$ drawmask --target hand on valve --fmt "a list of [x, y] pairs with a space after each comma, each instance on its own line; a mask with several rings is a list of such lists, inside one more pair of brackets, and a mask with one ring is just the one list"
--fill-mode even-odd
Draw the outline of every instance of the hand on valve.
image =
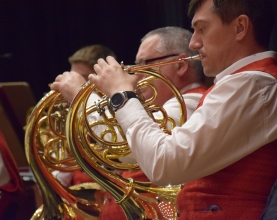
[[110, 97], [117, 92], [122, 91], [134, 91], [136, 90], [137, 82], [143, 77], [139, 74], [133, 74], [131, 75], [125, 72], [124, 71], [121, 66], [113, 57], [109, 56], [106, 58], [107, 62], [103, 59], [99, 59], [97, 64], [94, 65], [94, 69], [96, 73], [97, 74], [90, 74], [89, 76], [89, 80], [93, 83], [109, 97]]

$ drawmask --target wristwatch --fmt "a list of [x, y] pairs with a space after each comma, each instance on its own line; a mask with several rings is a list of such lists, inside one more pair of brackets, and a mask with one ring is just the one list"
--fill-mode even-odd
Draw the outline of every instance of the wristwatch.
[[129, 99], [133, 98], [137, 98], [137, 96], [135, 92], [131, 91], [121, 91], [117, 93], [116, 93], [111, 97], [110, 102], [110, 108], [114, 111], [116, 112], [118, 109], [122, 108]]

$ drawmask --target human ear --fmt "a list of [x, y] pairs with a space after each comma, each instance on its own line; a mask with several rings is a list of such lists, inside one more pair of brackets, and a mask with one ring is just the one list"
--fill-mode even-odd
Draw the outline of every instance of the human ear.
[[[188, 64], [189, 66], [188, 62], [190, 61], [183, 61], [178, 64], [178, 69], [177, 73], [180, 77], [181, 76], [185, 74], [188, 68]], [[178, 59], [182, 58], [186, 58], [188, 56], [185, 54], [180, 54], [178, 58]]]
[[235, 21], [235, 27], [236, 39], [239, 41], [243, 39], [249, 30], [249, 26], [250, 22], [249, 17], [245, 15], [240, 15]]

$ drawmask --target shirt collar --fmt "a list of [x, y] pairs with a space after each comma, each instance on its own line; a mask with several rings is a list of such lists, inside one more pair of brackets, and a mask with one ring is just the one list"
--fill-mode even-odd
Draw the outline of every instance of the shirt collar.
[[230, 75], [237, 70], [253, 62], [266, 58], [271, 57], [277, 59], [277, 53], [273, 51], [265, 51], [267, 52], [263, 52], [251, 55], [240, 60], [236, 62], [224, 70], [215, 77], [214, 82], [215, 83], [222, 79], [225, 76]]
[[180, 90], [181, 93], [183, 93], [188, 90], [191, 89], [196, 88], [202, 85], [201, 83], [197, 82], [190, 84], [186, 86], [181, 89]]

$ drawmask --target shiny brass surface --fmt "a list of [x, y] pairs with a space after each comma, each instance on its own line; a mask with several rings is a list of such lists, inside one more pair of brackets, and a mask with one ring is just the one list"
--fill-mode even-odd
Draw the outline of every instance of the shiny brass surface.
[[33, 220], [38, 219], [52, 220], [53, 219], [77, 219], [78, 216], [84, 216], [88, 215], [77, 208], [79, 204], [87, 204], [87, 208], [93, 213], [99, 214], [102, 204], [96, 204], [92, 197], [90, 198], [83, 198], [84, 191], [92, 195], [94, 191], [85, 187], [81, 189], [69, 189], [61, 185], [58, 179], [53, 175], [53, 171], [64, 172], [71, 172], [80, 169], [80, 167], [71, 153], [65, 135], [65, 123], [69, 105], [67, 101], [58, 93], [50, 90], [34, 108], [27, 121], [25, 137], [25, 149], [28, 161], [36, 179], [43, 197], [44, 203], [34, 214], [31, 219]]
[[180, 58], [176, 60], [171, 61], [161, 62], [151, 64], [143, 65], [132, 65], [124, 66], [123, 61], [121, 64], [123, 70], [128, 73], [133, 73], [138, 72], [144, 70], [149, 70], [149, 69], [157, 67], [161, 67], [167, 65], [183, 62], [190, 61], [201, 61], [202, 58], [201, 55], [197, 55], [193, 56], [184, 58]]
[[[36, 212], [33, 218], [44, 219], [51, 219], [56, 218], [60, 219], [64, 215], [63, 208], [63, 203], [59, 193], [64, 193], [64, 189], [56, 183], [54, 178], [51, 176], [51, 172], [54, 165], [53, 160], [51, 153], [52, 149], [53, 149], [54, 154], [57, 149], [51, 147], [49, 143], [56, 143], [53, 145], [57, 146], [61, 142], [65, 140], [64, 136], [60, 133], [51, 129], [52, 119], [57, 117], [54, 112], [51, 112], [51, 110], [55, 104], [55, 100], [60, 99], [61, 95], [54, 92], [49, 92], [37, 105], [33, 110], [29, 118], [26, 126], [25, 137], [25, 149], [27, 157], [30, 167], [32, 170], [39, 186], [41, 190], [44, 201], [44, 205], [42, 209], [43, 216], [39, 216]], [[65, 100], [61, 100], [56, 103], [60, 104]], [[51, 169], [46, 164], [53, 165]], [[61, 167], [59, 164], [57, 167]], [[70, 196], [69, 199], [73, 199]], [[37, 213], [40, 213], [39, 209]]]
[[[99, 213], [103, 204], [101, 200], [95, 201], [95, 193], [102, 193], [104, 189], [109, 192], [123, 209], [127, 219], [160, 219], [159, 213], [162, 214], [162, 219], [177, 219], [175, 199], [182, 186], [156, 186], [149, 182], [141, 182], [124, 178], [119, 174], [123, 171], [136, 171], [140, 169], [137, 163], [129, 162], [130, 150], [124, 132], [115, 118], [115, 114], [109, 107], [109, 99], [91, 83], [87, 82], [82, 87], [70, 105], [63, 98], [60, 93], [50, 91], [37, 105], [33, 110], [28, 120], [25, 136], [25, 148], [29, 163], [43, 195], [44, 203], [33, 216], [31, 220], [44, 219], [79, 219], [95, 219]], [[186, 107], [182, 95], [169, 79], [159, 71], [152, 70], [152, 68], [190, 60], [201, 60], [200, 55], [174, 61], [142, 66], [123, 66], [124, 71], [129, 73], [140, 72], [149, 76], [139, 82], [137, 88], [138, 97], [150, 117], [159, 124], [161, 130], [170, 135], [172, 129], [176, 126], [176, 122], [170, 118], [163, 107], [152, 104], [158, 95], [156, 89], [152, 84], [152, 80], [160, 80], [168, 86], [179, 103], [180, 109], [180, 118], [178, 124], [182, 125], [186, 120]], [[55, 170], [61, 172], [71, 172], [78, 169], [83, 169], [98, 185], [85, 184], [80, 186], [65, 187], [51, 174]], [[153, 93], [152, 97], [145, 99], [142, 92], [145, 87], [150, 88]], [[93, 95], [99, 97], [95, 100], [90, 100]], [[161, 115], [158, 119], [155, 115], [158, 111]]]
[[[120, 162], [131, 153], [124, 133], [122, 129], [115, 118], [115, 114], [109, 107], [109, 99], [105, 96], [95, 101], [91, 104], [90, 98], [97, 88], [92, 84], [88, 82], [82, 88], [72, 102], [69, 111], [67, 121], [67, 136], [69, 145], [76, 160], [86, 173], [113, 196], [117, 202], [123, 209], [128, 219], [133, 219], [135, 215], [137, 219], [158, 219], [158, 212], [163, 214], [163, 219], [176, 219], [175, 198], [182, 186], [168, 186], [162, 187], [156, 186], [149, 182], [140, 182], [129, 179], [125, 179], [118, 174], [125, 170], [134, 171], [139, 169], [138, 164]], [[150, 117], [160, 125], [160, 128], [169, 135], [176, 124], [167, 114], [163, 107], [154, 105], [153, 103], [157, 95], [155, 87], [151, 84], [152, 80], [161, 80], [169, 87], [179, 103], [180, 107], [180, 119], [179, 124], [182, 125], [186, 119], [186, 109], [182, 94], [178, 91], [169, 78], [159, 72], [147, 70], [140, 70], [138, 71], [149, 76], [138, 83], [137, 91], [139, 91], [148, 86], [153, 90], [153, 96], [145, 100], [143, 94], [138, 92], [141, 102]], [[158, 119], [155, 118], [155, 112], [162, 112], [162, 117]], [[170, 128], [167, 127], [170, 123]]]

